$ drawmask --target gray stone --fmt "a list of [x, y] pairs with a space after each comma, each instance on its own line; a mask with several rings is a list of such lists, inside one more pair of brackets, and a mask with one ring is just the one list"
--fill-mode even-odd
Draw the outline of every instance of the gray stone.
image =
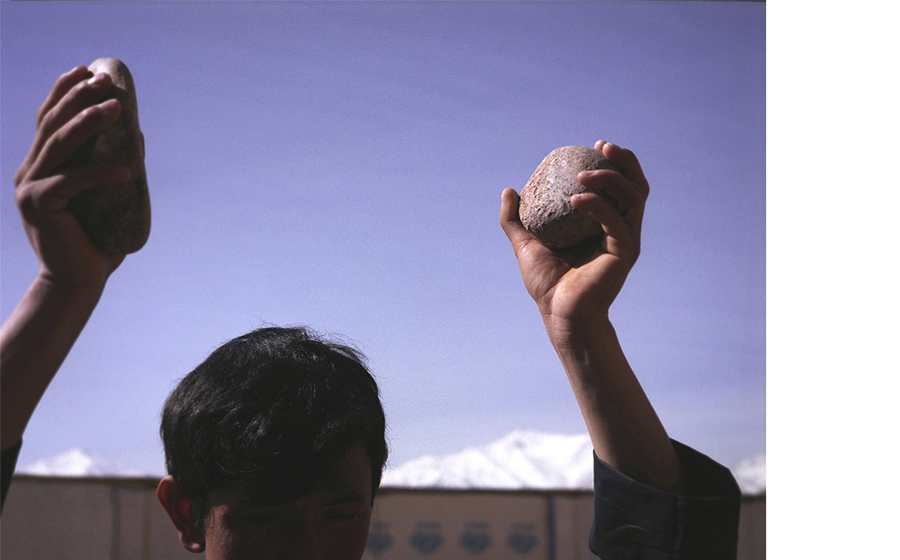
[[519, 207], [520, 220], [525, 228], [548, 248], [557, 249], [571, 247], [590, 237], [603, 235], [602, 225], [588, 214], [574, 208], [569, 200], [573, 194], [591, 192], [577, 181], [577, 174], [583, 170], [606, 169], [619, 170], [606, 159], [598, 149], [581, 146], [567, 146], [556, 149], [545, 157], [521, 192]]
[[97, 104], [112, 98], [120, 100], [122, 110], [118, 118], [110, 127], [94, 136], [73, 154], [67, 165], [73, 167], [109, 163], [125, 166], [131, 169], [132, 177], [127, 183], [116, 185], [100, 185], [79, 194], [70, 200], [68, 208], [79, 222], [90, 240], [101, 251], [107, 253], [132, 253], [138, 251], [146, 242], [149, 236], [151, 219], [149, 194], [144, 163], [144, 147], [138, 118], [137, 101], [132, 75], [124, 63], [114, 58], [99, 58], [88, 67], [92, 74], [107, 73], [112, 77], [113, 84], [110, 90]]

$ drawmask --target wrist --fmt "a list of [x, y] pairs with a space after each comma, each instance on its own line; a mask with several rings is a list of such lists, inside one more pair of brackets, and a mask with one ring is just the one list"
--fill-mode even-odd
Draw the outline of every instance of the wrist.
[[73, 282], [56, 276], [42, 269], [34, 281], [30, 290], [32, 294], [42, 299], [55, 300], [63, 300], [75, 302], [83, 302], [87, 304], [94, 305], [99, 301], [105, 288], [106, 279], [90, 282]]
[[556, 348], [573, 346], [580, 347], [590, 340], [596, 340], [610, 335], [615, 336], [615, 330], [607, 314], [596, 314], [580, 316], [562, 316], [547, 314], [542, 316], [545, 328], [551, 341]]
[[594, 328], [604, 325], [610, 325], [609, 312], [613, 299], [596, 294], [584, 294], [576, 293], [581, 290], [577, 285], [574, 289], [563, 287], [549, 291], [541, 298], [535, 300], [544, 323], [548, 330], [575, 331], [581, 331], [588, 328]]
[[551, 343], [573, 387], [578, 386], [590, 387], [594, 390], [599, 390], [602, 385], [605, 392], [610, 389], [610, 384], [617, 385], [623, 373], [631, 373], [619, 343], [617, 334], [607, 315], [590, 318], [545, 318], [545, 327]]

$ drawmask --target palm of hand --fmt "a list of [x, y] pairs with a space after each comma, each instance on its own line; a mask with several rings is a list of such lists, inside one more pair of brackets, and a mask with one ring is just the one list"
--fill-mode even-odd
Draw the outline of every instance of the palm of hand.
[[528, 241], [519, 252], [520, 269], [528, 291], [545, 317], [574, 319], [606, 316], [611, 305], [621, 289], [636, 257], [629, 259], [621, 253], [623, 243], [607, 236], [601, 241], [593, 239], [592, 244], [567, 251], [552, 251], [535, 240]]

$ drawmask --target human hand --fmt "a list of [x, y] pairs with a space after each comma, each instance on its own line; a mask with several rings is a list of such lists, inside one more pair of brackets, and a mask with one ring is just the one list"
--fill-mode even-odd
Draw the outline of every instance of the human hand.
[[573, 248], [564, 250], [550, 250], [533, 237], [521, 224], [518, 213], [518, 195], [511, 187], [503, 190], [500, 217], [501, 225], [513, 246], [527, 290], [536, 302], [548, 328], [557, 321], [589, 321], [607, 317], [609, 308], [620, 291], [640, 252], [640, 233], [649, 186], [638, 161], [633, 153], [608, 142], [599, 141], [594, 145], [608, 159], [622, 170], [621, 174], [611, 170], [582, 171], [577, 180], [589, 189], [604, 193], [616, 201], [616, 207], [597, 193], [576, 194], [570, 199], [574, 207], [589, 214], [601, 223], [605, 234], [601, 241], [595, 238]]
[[55, 284], [71, 287], [102, 287], [108, 278], [124, 259], [125, 255], [103, 254], [95, 248], [67, 207], [69, 200], [81, 192], [100, 185], [127, 183], [131, 173], [127, 167], [110, 164], [102, 164], [73, 167], [66, 164], [73, 153], [94, 135], [110, 126], [118, 118], [122, 106], [116, 99], [95, 104], [113, 85], [109, 75], [101, 74], [91, 77], [87, 67], [79, 66], [59, 78], [38, 112], [35, 140], [29, 153], [15, 175], [16, 198], [27, 236], [40, 262], [39, 278]]

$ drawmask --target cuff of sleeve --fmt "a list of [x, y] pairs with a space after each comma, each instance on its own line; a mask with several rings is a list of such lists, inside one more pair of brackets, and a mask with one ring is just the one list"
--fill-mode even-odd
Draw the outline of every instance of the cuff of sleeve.
[[21, 438], [17, 444], [0, 452], [0, 481], [0, 510], [2, 510], [9, 488], [15, 468], [18, 457], [22, 444]]
[[592, 551], [606, 560], [627, 559], [653, 560], [706, 558], [711, 559], [727, 559], [736, 557], [740, 499], [740, 491], [730, 471], [704, 455], [673, 440], [673, 445], [681, 463], [687, 482], [687, 495], [681, 496], [668, 493], [635, 481], [594, 456], [595, 516], [590, 541]]

